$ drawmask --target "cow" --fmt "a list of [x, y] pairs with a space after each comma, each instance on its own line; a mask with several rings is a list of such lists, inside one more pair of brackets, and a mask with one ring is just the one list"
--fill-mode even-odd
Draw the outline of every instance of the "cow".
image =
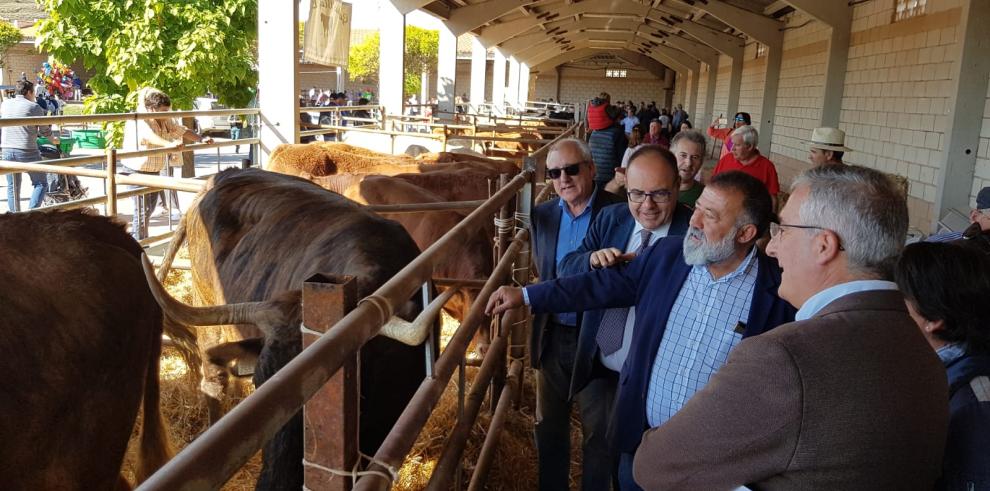
[[[203, 336], [206, 356], [204, 390], [212, 397], [221, 397], [224, 383], [216, 367], [232, 362], [223, 356], [253, 350], [258, 359], [254, 374], [254, 385], [260, 386], [301, 351], [299, 289], [304, 281], [317, 273], [355, 276], [359, 295], [368, 296], [418, 255], [419, 249], [402, 227], [304, 179], [256, 169], [228, 170], [214, 176], [186, 213], [165, 256], [169, 262], [185, 235], [188, 240], [194, 295], [200, 305], [236, 304], [261, 301], [270, 306], [256, 317], [233, 317], [236, 306], [199, 310], [164, 301], [166, 315], [192, 325], [240, 324]], [[378, 335], [363, 346], [360, 356], [361, 407], [360, 451], [373, 455], [425, 376], [424, 343], [411, 346]], [[300, 489], [303, 483], [301, 411], [265, 446], [258, 489]], [[410, 321], [421, 307], [419, 294], [396, 311], [399, 317]], [[151, 282], [158, 299], [166, 298], [161, 289]], [[437, 335], [435, 321], [428, 326]]]
[[140, 267], [141, 246], [125, 231], [124, 225], [111, 219], [78, 211], [36, 212], [0, 215], [0, 350], [0, 471], [4, 489], [19, 490], [48, 489], [82, 490], [128, 488], [128, 483], [119, 473], [139, 409], [143, 412], [136, 477], [140, 483], [168, 460], [172, 454], [159, 408], [159, 365], [163, 328], [163, 315], [145, 282]]

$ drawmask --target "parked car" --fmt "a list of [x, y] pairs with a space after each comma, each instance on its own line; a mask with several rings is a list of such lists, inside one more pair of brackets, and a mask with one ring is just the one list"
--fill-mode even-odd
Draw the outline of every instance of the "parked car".
[[[204, 135], [211, 134], [224, 136], [229, 135], [230, 125], [228, 116], [195, 116], [197, 131]], [[206, 97], [195, 98], [194, 105], [197, 110], [208, 110], [227, 109], [215, 99]]]

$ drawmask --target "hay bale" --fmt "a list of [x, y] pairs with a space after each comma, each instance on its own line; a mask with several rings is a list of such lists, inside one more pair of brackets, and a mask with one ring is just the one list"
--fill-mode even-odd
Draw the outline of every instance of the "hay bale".
[[[532, 434], [534, 426], [535, 402], [534, 378], [531, 369], [525, 369], [520, 409], [510, 411], [500, 439], [495, 461], [490, 471], [487, 488], [507, 491], [532, 489], [537, 484], [537, 458]], [[166, 348], [163, 352], [161, 370], [162, 412], [169, 427], [169, 437], [178, 452], [208, 428], [208, 410], [197, 386], [186, 375], [188, 368], [174, 350]], [[450, 430], [456, 423], [458, 402], [457, 378], [455, 374], [403, 465], [393, 490], [417, 490], [425, 488]], [[486, 402], [474, 426], [462, 459], [466, 486], [490, 426], [491, 409]], [[261, 469], [261, 454], [260, 450], [222, 489], [230, 491], [252, 491]], [[190, 271], [173, 270], [164, 284], [171, 293], [184, 301], [190, 301], [192, 294]], [[575, 408], [572, 418], [572, 462], [571, 487], [576, 488], [580, 484], [581, 440], [580, 425]], [[458, 326], [457, 322], [445, 314], [440, 345], [446, 346]], [[132, 438], [122, 472], [132, 480], [137, 439]], [[238, 379], [231, 382], [241, 384], [241, 393], [250, 394], [254, 389], [249, 379]], [[466, 393], [478, 373], [476, 368], [468, 367], [466, 371]], [[240, 400], [223, 400], [227, 410], [233, 408]], [[136, 426], [133, 436], [141, 434]], [[180, 251], [179, 256], [187, 253]]]

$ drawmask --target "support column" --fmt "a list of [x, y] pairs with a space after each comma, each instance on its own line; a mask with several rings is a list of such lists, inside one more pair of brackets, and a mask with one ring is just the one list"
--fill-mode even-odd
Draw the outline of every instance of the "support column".
[[555, 74], [555, 89], [554, 93], [555, 101], [559, 103], [562, 102], [560, 94], [561, 94], [561, 89], [562, 67], [558, 66], [554, 68]]
[[509, 57], [508, 62], [508, 73], [509, 77], [506, 94], [506, 99], [508, 103], [515, 106], [519, 106], [519, 62], [513, 57]]
[[[738, 110], [738, 104], [741, 88], [741, 80], [743, 68], [743, 56], [732, 58], [728, 98], [725, 110], [726, 116], [731, 118]], [[718, 76], [719, 67], [715, 67], [715, 75]]]
[[984, 104], [990, 76], [990, 57], [986, 56], [986, 50], [990, 43], [990, 30], [986, 29], [984, 20], [990, 18], [990, 3], [985, 0], [964, 0], [957, 33], [960, 49], [952, 70], [953, 91], [949, 100], [947, 125], [944, 134], [944, 149], [940, 155], [938, 181], [932, 219], [933, 231], [936, 220], [943, 217], [953, 208], [965, 213], [969, 211], [980, 135], [983, 120]]
[[269, 156], [276, 146], [287, 143], [297, 143], [299, 136], [299, 101], [298, 56], [286, 56], [286, 53], [299, 53], [298, 18], [298, 3], [292, 2], [288, 5], [278, 0], [259, 0], [258, 5], [258, 43], [259, 89], [267, 95], [259, 99], [260, 121], [260, 165], [266, 165]]
[[841, 105], [844, 92], [845, 77], [847, 68], [851, 34], [851, 16], [852, 8], [848, 8], [849, 19], [843, 24], [832, 27], [832, 33], [828, 43], [828, 57], [825, 68], [826, 77], [821, 118], [821, 126], [838, 128], [840, 119]]
[[826, 81], [824, 90], [823, 105], [820, 121], [822, 126], [835, 127], [839, 126], [840, 115], [851, 35], [852, 9], [841, 2], [823, 2], [819, 0], [785, 0], [792, 6], [806, 13], [824, 24], [830, 26], [832, 30], [828, 42], [828, 52], [825, 69]]
[[689, 119], [693, 118], [697, 127], [698, 119], [698, 116], [696, 112], [698, 105], [698, 92], [700, 80], [700, 68], [701, 64], [699, 61], [694, 67], [692, 71], [691, 80], [689, 87], [689, 103], [686, 103], [688, 112], [690, 117]]
[[529, 65], [526, 63], [519, 63], [519, 95], [518, 99], [521, 106], [524, 107], [529, 99], [529, 94], [530, 76]]
[[507, 61], [505, 55], [499, 48], [494, 48], [494, 55], [493, 77], [492, 94], [492, 103], [494, 107], [493, 111], [499, 115], [504, 114], [506, 67]]
[[471, 35], [472, 52], [470, 92], [469, 96], [471, 108], [475, 108], [473, 112], [477, 112], [476, 108], [485, 101], [486, 63], [487, 65], [487, 50], [481, 43], [477, 36]]
[[762, 155], [770, 155], [772, 139], [774, 134], [774, 124], [783, 52], [781, 43], [775, 47], [768, 47], [765, 81], [763, 99], [761, 109], [761, 118], [758, 129], [760, 137], [758, 147]]
[[[346, 67], [337, 67], [337, 74], [336, 87], [338, 92], [345, 91], [347, 87], [348, 73]], [[355, 103], [356, 105], [356, 98]]]
[[439, 31], [437, 92], [438, 110], [448, 112], [454, 112], [456, 77], [457, 47], [457, 37], [447, 27], [442, 25]]
[[716, 64], [708, 65], [708, 72], [706, 92], [705, 98], [706, 102], [705, 106], [707, 112], [704, 119], [699, 121], [697, 126], [701, 127], [702, 123], [706, 127], [714, 120], [714, 116], [716, 113], [714, 106], [714, 100], [716, 89], [718, 65], [717, 63], [718, 59], [716, 57]]
[[393, 115], [401, 115], [404, 98], [404, 82], [405, 17], [390, 1], [379, 2], [380, 49], [379, 60], [379, 103], [384, 105], [387, 113]]

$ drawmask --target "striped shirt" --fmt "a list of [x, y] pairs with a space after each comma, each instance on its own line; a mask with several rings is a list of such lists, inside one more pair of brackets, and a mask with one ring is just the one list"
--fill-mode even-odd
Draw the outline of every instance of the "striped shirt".
[[699, 390], [705, 386], [713, 374], [724, 364], [731, 349], [741, 341], [743, 335], [737, 325], [747, 322], [758, 270], [755, 247], [734, 272], [714, 281], [706, 266], [694, 266], [675, 300], [660, 346], [653, 364], [646, 399], [647, 418], [651, 427], [658, 427], [670, 418]]
[[[31, 125], [29, 126], [13, 126], [3, 127], [0, 136], [0, 148], [9, 149], [19, 149], [34, 152], [38, 152], [37, 140], [39, 132], [45, 136], [51, 137], [51, 126], [41, 126]], [[13, 98], [4, 100], [0, 107], [0, 118], [15, 118], [46, 115], [43, 109], [36, 103], [27, 99], [22, 95], [17, 95]], [[38, 157], [40, 161], [40, 152]]]

